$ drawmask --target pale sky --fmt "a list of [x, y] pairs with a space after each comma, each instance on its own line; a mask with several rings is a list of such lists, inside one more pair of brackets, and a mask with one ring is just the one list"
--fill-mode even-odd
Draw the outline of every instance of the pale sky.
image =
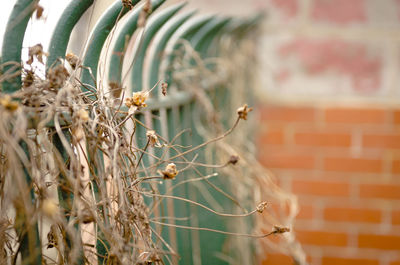
[[[46, 51], [47, 50], [51, 36], [51, 35], [56, 24], [65, 7], [66, 7], [71, 0], [42, 0], [38, 3], [44, 8], [44, 12], [41, 20], [32, 19], [28, 22], [28, 26], [25, 35], [23, 46], [23, 60], [27, 55], [27, 48], [36, 44], [41, 43]], [[12, 9], [16, 1], [17, 0], [1, 0], [0, 19], [0, 47], [2, 46], [3, 38], [6, 26], [8, 20]]]

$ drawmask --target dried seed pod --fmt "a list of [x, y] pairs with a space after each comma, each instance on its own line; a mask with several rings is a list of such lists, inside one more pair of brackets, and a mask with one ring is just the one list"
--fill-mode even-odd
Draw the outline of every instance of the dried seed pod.
[[160, 171], [160, 172], [164, 179], [174, 179], [179, 172], [177, 169], [175, 164], [173, 163], [169, 163], [163, 171]]
[[89, 115], [87, 111], [83, 109], [79, 109], [76, 113], [76, 116], [79, 121], [86, 122], [89, 120]]
[[34, 57], [36, 57], [39, 62], [43, 64], [43, 55], [47, 55], [48, 54], [43, 51], [43, 47], [41, 44], [37, 44], [29, 48], [29, 50], [28, 54], [29, 58], [27, 62], [26, 63], [30, 65], [33, 63]]
[[248, 113], [252, 111], [253, 109], [254, 108], [249, 108], [247, 104], [245, 104], [245, 105], [237, 109], [237, 113], [238, 113], [240, 119], [247, 120], [247, 117]]
[[19, 103], [15, 101], [13, 101], [9, 95], [4, 95], [4, 96], [0, 98], [0, 105], [4, 107], [7, 110], [12, 112], [18, 109], [19, 105]]
[[44, 9], [42, 6], [38, 5], [36, 7], [36, 19], [40, 19], [42, 17]]
[[26, 74], [23, 80], [23, 87], [26, 88], [30, 86], [34, 83], [35, 77], [35, 75], [33, 71], [29, 70], [26, 73]]
[[268, 205], [268, 203], [266, 202], [262, 202], [257, 206], [256, 210], [260, 213], [262, 213]]
[[239, 160], [239, 156], [235, 155], [231, 155], [228, 161], [228, 164], [236, 165]]
[[122, 3], [124, 7], [130, 10], [135, 6], [133, 5], [131, 0], [122, 0]]
[[82, 127], [82, 125], [80, 125], [74, 128], [72, 128], [72, 134], [77, 142], [79, 142], [84, 139], [85, 135], [85, 133]]
[[56, 203], [53, 199], [44, 199], [42, 203], [42, 207], [41, 207], [44, 214], [49, 217], [53, 217], [57, 215], [59, 209]]
[[278, 226], [279, 225], [274, 225], [272, 232], [275, 234], [280, 234], [288, 232], [290, 232], [290, 228], [286, 227]]
[[50, 230], [48, 234], [47, 235], [48, 242], [47, 244], [47, 248], [51, 248], [59, 246], [58, 245], [58, 241], [57, 228], [55, 224], [53, 224], [50, 226]]
[[150, 13], [152, 8], [151, 3], [151, 1], [150, 0], [146, 0], [144, 5], [143, 7], [143, 11], [147, 13], [148, 14]]
[[161, 144], [160, 144], [157, 136], [154, 130], [149, 130], [148, 132], [147, 130], [146, 137], [147, 137], [149, 141], [149, 145], [153, 147], [161, 147]]
[[47, 78], [49, 82], [50, 88], [58, 88], [62, 87], [69, 76], [69, 74], [67, 70], [63, 65], [59, 64], [58, 65], [54, 67], [49, 69], [47, 72]]
[[70, 64], [73, 69], [77, 68], [76, 67], [80, 62], [79, 57], [72, 53], [68, 53], [65, 58], [69, 64]]
[[81, 212], [81, 214], [79, 219], [83, 224], [87, 224], [90, 223], [95, 222], [95, 218], [93, 214], [90, 209], [86, 208]]
[[161, 91], [164, 96], [166, 96], [167, 92], [168, 84], [165, 82], [164, 81], [161, 85]]

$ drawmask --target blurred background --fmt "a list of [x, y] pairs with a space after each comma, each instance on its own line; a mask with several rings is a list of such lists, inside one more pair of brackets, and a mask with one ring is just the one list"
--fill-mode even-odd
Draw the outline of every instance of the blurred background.
[[[250, 15], [263, 10], [266, 15], [259, 35], [259, 84], [257, 93], [259, 128], [257, 140], [259, 160], [275, 174], [281, 186], [297, 195], [301, 209], [294, 227], [295, 232], [303, 246], [310, 264], [316, 265], [347, 264], [380, 265], [400, 265], [400, 259], [400, 44], [400, 0], [394, 0], [209, 0], [191, 0], [189, 5], [198, 7], [205, 12], [217, 12], [223, 14]], [[262, 256], [262, 264], [294, 264], [290, 257], [266, 249]], [[42, 34], [32, 33], [33, 38], [46, 38], [42, 30]], [[58, 7], [53, 2], [52, 10], [62, 9], [65, 5]], [[109, 1], [97, 1], [102, 5], [107, 6]], [[2, 19], [6, 21], [9, 14], [2, 14]], [[32, 44], [39, 43], [33, 39]]]
[[[262, 27], [259, 46], [260, 83], [258, 91], [259, 128], [258, 137], [258, 157], [277, 177], [283, 188], [296, 194], [301, 208], [294, 227], [296, 235], [302, 244], [310, 263], [314, 265], [343, 265], [347, 264], [378, 265], [400, 265], [400, 74], [400, 0], [274, 0], [234, 1], [230, 0], [208, 1], [195, 1], [203, 9], [236, 14], [249, 13], [264, 10], [266, 14]], [[292, 258], [266, 250], [267, 254], [262, 264], [293, 264]]]

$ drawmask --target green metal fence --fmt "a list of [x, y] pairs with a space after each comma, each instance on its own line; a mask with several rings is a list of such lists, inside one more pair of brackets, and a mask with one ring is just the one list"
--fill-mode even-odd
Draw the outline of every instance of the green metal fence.
[[[166, 139], [170, 139], [184, 129], [192, 128], [192, 135], [186, 134], [179, 140], [181, 145], [194, 146], [202, 143], [204, 139], [196, 129], [195, 120], [199, 119], [198, 107], [193, 93], [175, 84], [171, 68], [185, 40], [203, 59], [218, 56], [217, 43], [221, 37], [228, 35], [239, 41], [248, 29], [258, 22], [258, 18], [247, 20], [227, 17], [195, 15], [195, 11], [184, 9], [185, 3], [176, 4], [163, 8], [164, 0], [151, 0], [152, 13], [149, 17], [144, 28], [138, 25], [142, 8], [146, 4], [132, 0], [133, 9], [129, 10], [121, 1], [117, 1], [105, 11], [91, 32], [82, 61], [83, 69], [80, 78], [83, 92], [88, 92], [92, 89], [96, 89], [99, 82], [103, 82], [99, 77], [98, 70], [101, 53], [105, 49], [110, 49], [110, 60], [104, 78], [118, 86], [128, 83], [131, 90], [126, 93], [150, 89], [161, 80], [167, 82], [171, 88], [167, 96], [161, 96], [158, 86], [146, 102], [148, 106], [136, 115], [137, 119], [158, 132]], [[213, 254], [217, 252], [223, 252], [229, 242], [227, 236], [206, 232], [194, 231], [169, 227], [162, 230], [163, 236], [170, 245], [176, 248], [180, 256], [178, 264], [228, 264]], [[22, 44], [27, 24], [38, 1], [34, 0], [18, 0], [8, 22], [2, 49], [3, 72], [14, 73], [16, 78], [2, 82], [2, 93], [13, 93], [21, 88], [20, 64]], [[64, 58], [72, 31], [81, 17], [93, 4], [95, 0], [73, 0], [62, 14], [51, 39], [46, 66], [47, 70], [56, 66]], [[159, 211], [179, 218], [192, 217], [179, 223], [183, 226], [206, 227], [222, 230], [228, 230], [226, 219], [179, 200], [166, 199], [164, 204], [160, 204]], [[228, 212], [233, 209], [234, 204], [227, 195], [220, 192], [215, 188], [224, 186], [224, 190], [229, 194], [229, 187], [217, 179], [208, 182], [210, 195]], [[22, 241], [21, 250], [22, 256], [31, 256], [30, 250], [39, 244], [38, 223], [30, 223], [29, 228]], [[171, 195], [190, 199], [207, 205], [208, 201], [191, 185], [184, 184], [175, 189]], [[140, 30], [140, 37], [136, 41], [137, 46], [128, 74], [124, 73], [123, 66], [127, 42]], [[70, 198], [72, 194], [59, 189], [60, 204], [66, 212], [71, 211]], [[216, 88], [208, 93], [215, 93], [220, 105], [230, 98], [226, 88]], [[67, 162], [69, 155], [64, 148], [59, 134], [54, 133], [54, 144]], [[142, 148], [146, 143], [146, 131], [137, 127], [136, 143]], [[204, 150], [199, 150], [198, 159], [203, 161], [212, 160]], [[157, 187], [161, 194], [165, 193], [172, 185], [165, 182]], [[90, 159], [102, 159], [101, 153], [95, 153], [87, 146]], [[41, 264], [41, 255], [38, 251], [29, 264]], [[104, 244], [97, 244], [97, 252], [105, 254]], [[124, 15], [126, 18], [118, 31], [113, 31]], [[106, 40], [114, 33], [111, 47], [106, 47]], [[65, 139], [70, 139], [71, 132], [67, 129], [63, 129]], [[177, 152], [171, 149], [166, 158], [176, 156]], [[200, 170], [194, 174], [207, 175], [206, 170]], [[192, 160], [194, 155], [189, 153], [184, 159]], [[155, 156], [162, 156], [157, 150], [152, 150]], [[27, 183], [31, 182], [30, 176], [26, 174]], [[94, 96], [90, 96], [94, 103], [98, 99]], [[55, 130], [49, 122], [50, 132]], [[151, 156], [143, 161], [147, 165]], [[181, 177], [190, 179], [189, 173]], [[151, 205], [152, 200], [149, 198], [145, 201]], [[65, 177], [60, 173], [60, 182]], [[99, 257], [99, 264], [105, 261]], [[28, 152], [22, 141], [21, 146]], [[35, 200], [34, 193], [31, 201]]]

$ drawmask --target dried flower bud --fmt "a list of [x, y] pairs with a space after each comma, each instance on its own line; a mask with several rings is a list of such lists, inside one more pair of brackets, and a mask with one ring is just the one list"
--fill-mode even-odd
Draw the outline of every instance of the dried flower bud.
[[126, 98], [125, 103], [126, 106], [130, 108], [133, 107], [142, 108], [140, 107], [145, 107], [148, 105], [144, 102], [147, 100], [148, 96], [148, 92], [136, 92], [134, 93], [133, 93], [132, 97], [128, 98]]
[[25, 77], [23, 79], [23, 87], [27, 88], [27, 87], [31, 86], [34, 82], [35, 78], [34, 72], [30, 70], [29, 69], [26, 73]]
[[79, 125], [79, 126], [72, 129], [72, 134], [77, 142], [79, 142], [84, 139], [85, 135], [85, 133], [81, 125]]
[[86, 224], [90, 223], [95, 222], [95, 220], [94, 216], [90, 210], [86, 208], [81, 212], [80, 219], [79, 217], [80, 221], [84, 224]]
[[247, 104], [245, 104], [245, 105], [237, 109], [237, 113], [238, 113], [240, 119], [247, 120], [247, 117], [248, 113], [252, 111], [253, 109], [254, 108], [249, 108]]
[[42, 6], [38, 5], [36, 7], [36, 19], [40, 19], [42, 16], [44, 9]]
[[39, 62], [43, 64], [43, 55], [47, 55], [48, 54], [43, 51], [43, 47], [41, 44], [37, 44], [29, 48], [28, 54], [29, 58], [27, 62], [26, 63], [30, 65], [33, 63], [34, 57], [36, 57]]
[[257, 206], [256, 210], [260, 213], [262, 213], [268, 205], [268, 203], [266, 202], [262, 202]]
[[57, 247], [58, 243], [57, 226], [54, 224], [53, 223], [50, 227], [50, 230], [48, 234], [47, 235], [48, 242], [47, 246], [47, 250], [49, 248]]
[[62, 87], [69, 76], [69, 74], [67, 70], [63, 65], [59, 64], [54, 67], [49, 69], [47, 72], [47, 78], [49, 82], [50, 88], [58, 88]]
[[78, 57], [77, 55], [76, 57], [76, 55], [72, 53], [68, 53], [65, 58], [69, 64], [70, 64], [73, 69], [75, 69], [77, 65], [78, 65], [80, 61]]
[[239, 156], [235, 155], [231, 155], [229, 160], [228, 163], [229, 164], [236, 165], [239, 160]]
[[161, 147], [161, 144], [160, 144], [157, 136], [154, 130], [149, 130], [148, 132], [147, 130], [146, 137], [147, 137], [149, 141], [149, 145], [153, 147]]
[[161, 91], [164, 96], [166, 96], [167, 92], [168, 84], [165, 82], [164, 81], [161, 85]]
[[83, 109], [81, 109], [76, 112], [76, 116], [78, 119], [79, 120], [85, 122], [87, 122], [89, 119], [89, 115], [87, 111]]
[[163, 171], [160, 171], [160, 172], [164, 179], [174, 179], [179, 172], [177, 169], [175, 164], [173, 163], [169, 163]]
[[4, 96], [0, 98], [0, 105], [2, 106], [7, 110], [12, 112], [18, 109], [19, 105], [18, 102], [12, 100], [10, 96], [8, 95], [4, 95]]
[[272, 232], [275, 234], [280, 234], [288, 232], [290, 232], [290, 228], [286, 227], [278, 226], [279, 225], [274, 225]]
[[150, 13], [152, 8], [151, 6], [151, 2], [150, 0], [146, 0], [146, 1], [143, 7], [143, 11], [147, 13], [148, 14]]
[[124, 7], [130, 10], [135, 6], [133, 5], [131, 0], [122, 0], [122, 3]]
[[44, 199], [42, 203], [42, 210], [45, 215], [49, 217], [51, 217], [55, 216], [58, 212], [58, 207], [56, 203], [53, 199]]

